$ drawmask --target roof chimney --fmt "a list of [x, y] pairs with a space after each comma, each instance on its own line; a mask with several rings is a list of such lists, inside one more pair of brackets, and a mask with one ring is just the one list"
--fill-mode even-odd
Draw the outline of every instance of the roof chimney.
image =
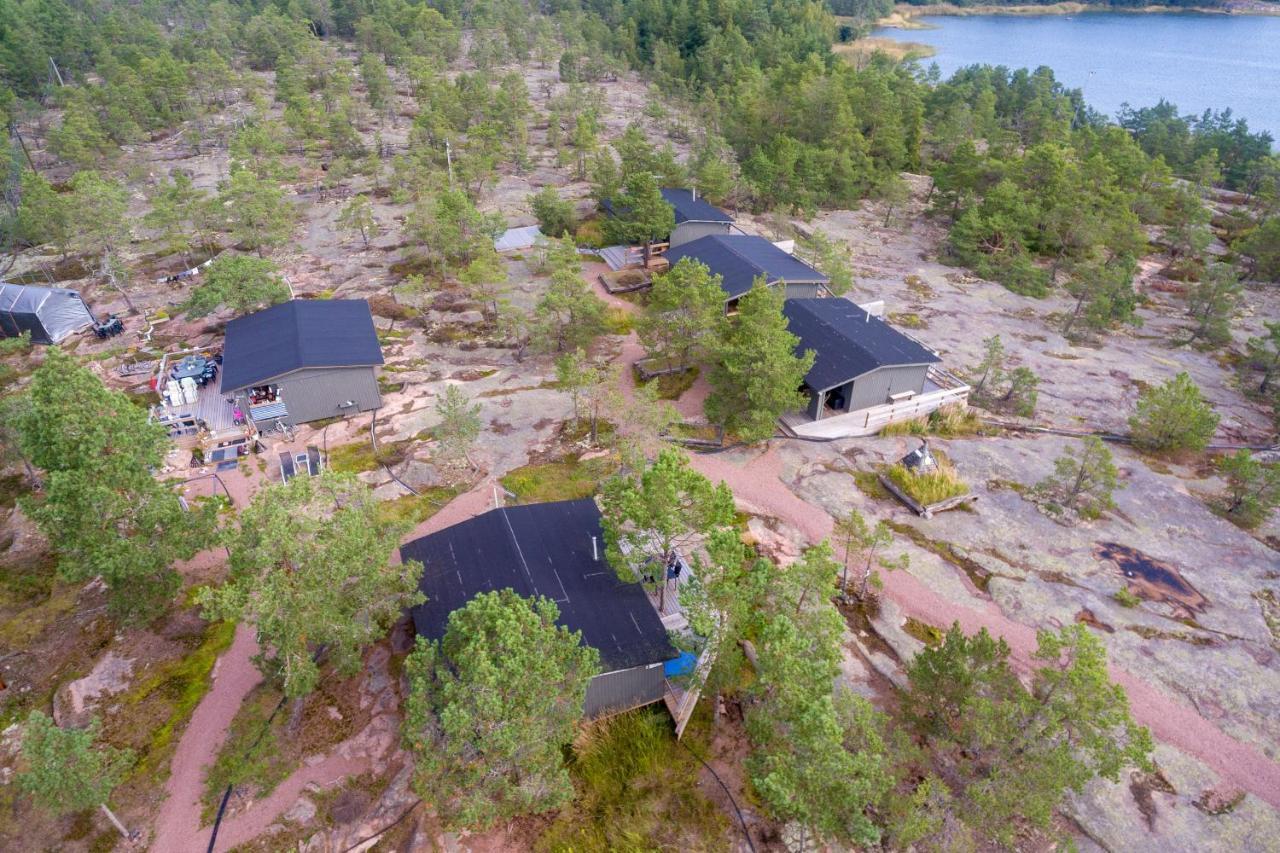
[[593, 561], [599, 561], [598, 553], [597, 544], [597, 539], [594, 535], [591, 537], [593, 556]]
[[692, 200], [695, 201], [697, 200], [697, 189], [694, 185], [691, 189]]

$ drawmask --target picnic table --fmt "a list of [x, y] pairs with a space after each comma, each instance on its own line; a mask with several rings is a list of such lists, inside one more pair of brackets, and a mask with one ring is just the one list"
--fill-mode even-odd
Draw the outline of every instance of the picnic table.
[[196, 378], [200, 376], [205, 372], [208, 360], [202, 356], [187, 356], [178, 362], [174, 367], [171, 373], [171, 378], [178, 380], [189, 377]]

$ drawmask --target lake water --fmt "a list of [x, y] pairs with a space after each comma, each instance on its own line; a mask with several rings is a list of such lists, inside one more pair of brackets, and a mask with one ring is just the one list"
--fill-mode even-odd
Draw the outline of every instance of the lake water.
[[1085, 101], [1096, 109], [1113, 116], [1123, 102], [1138, 107], [1154, 105], [1161, 97], [1177, 104], [1182, 114], [1231, 108], [1235, 116], [1247, 119], [1251, 130], [1267, 130], [1280, 142], [1280, 17], [1178, 13], [1129, 14], [1100, 12], [1065, 16], [933, 16], [916, 19], [935, 28], [923, 30], [880, 29], [874, 34], [934, 46], [937, 55], [920, 61], [925, 66], [935, 61], [946, 77], [959, 68], [974, 64], [1004, 65], [1012, 68], [1048, 66], [1065, 86], [1083, 89]]

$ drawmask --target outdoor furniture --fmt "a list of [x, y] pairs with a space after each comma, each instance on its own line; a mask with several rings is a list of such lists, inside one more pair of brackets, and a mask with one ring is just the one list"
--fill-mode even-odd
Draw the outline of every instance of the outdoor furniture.
[[307, 446], [307, 455], [308, 465], [311, 476], [318, 476], [321, 471], [321, 458], [319, 450], [314, 446]]
[[286, 451], [281, 451], [279, 456], [281, 467], [281, 478], [283, 483], [287, 483], [292, 478], [297, 475], [294, 460], [290, 454]]
[[185, 378], [196, 378], [200, 376], [204, 373], [206, 364], [208, 360], [201, 356], [186, 356], [173, 367], [171, 374], [171, 378], [178, 380]]

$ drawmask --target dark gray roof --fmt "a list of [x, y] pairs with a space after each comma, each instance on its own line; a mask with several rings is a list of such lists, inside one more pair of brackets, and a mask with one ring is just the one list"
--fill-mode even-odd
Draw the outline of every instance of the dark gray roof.
[[696, 198], [690, 189], [665, 188], [660, 190], [662, 197], [673, 207], [676, 224], [688, 221], [722, 222], [729, 223], [733, 222], [733, 218], [727, 213], [702, 198]]
[[222, 390], [233, 391], [264, 383], [297, 370], [309, 368], [365, 366], [382, 365], [383, 357], [368, 304], [363, 300], [292, 300], [231, 321], [227, 325], [223, 356]]
[[[522, 596], [542, 595], [557, 602], [560, 625], [582, 633], [583, 642], [599, 651], [606, 672], [659, 662], [678, 656], [656, 612], [639, 583], [623, 583], [605, 560], [600, 513], [592, 499], [505, 507], [491, 511], [401, 546], [402, 559], [422, 561], [425, 570], [419, 587], [428, 600], [411, 610], [417, 634], [432, 640], [443, 636], [449, 615], [479, 593], [510, 588]], [[593, 558], [592, 537], [596, 540], [598, 558]]]
[[757, 277], [763, 276], [768, 284], [783, 282], [828, 284], [829, 278], [760, 236], [736, 234], [716, 234], [702, 237], [670, 250], [665, 256], [673, 266], [681, 259], [687, 257], [695, 259], [706, 265], [712, 273], [720, 275], [727, 298], [735, 298], [749, 291]]
[[918, 342], [896, 330], [880, 318], [875, 317], [845, 298], [787, 299], [783, 307], [790, 331], [801, 339], [795, 348], [799, 354], [812, 349], [816, 354], [815, 362], [805, 378], [806, 385], [815, 390], [828, 390], [881, 367], [938, 363], [942, 359]]

